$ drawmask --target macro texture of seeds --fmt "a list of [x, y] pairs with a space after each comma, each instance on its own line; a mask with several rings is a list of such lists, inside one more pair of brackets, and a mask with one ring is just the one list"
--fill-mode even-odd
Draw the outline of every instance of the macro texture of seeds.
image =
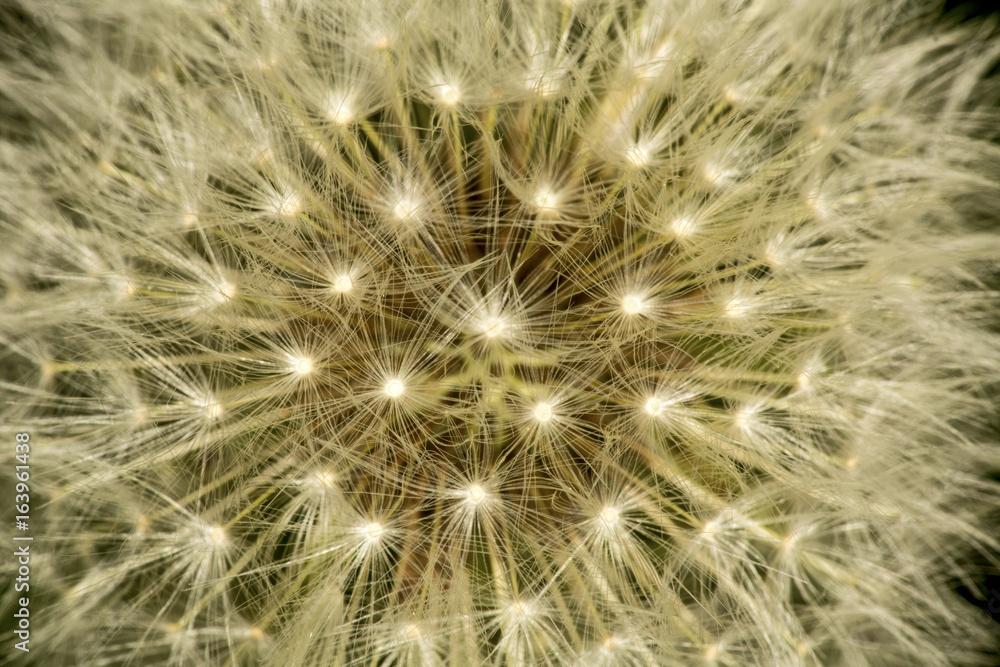
[[[39, 665], [947, 665], [973, 663], [989, 642], [989, 622], [951, 591], [960, 581], [977, 593], [968, 554], [998, 552], [987, 515], [1000, 496], [985, 474], [1000, 465], [989, 408], [1000, 378], [997, 306], [998, 117], [986, 74], [1000, 53], [991, 25], [934, 23], [925, 2], [680, 0], [184, 1], [47, 0], [0, 8], [0, 265], [0, 381], [4, 442], [31, 433], [34, 519], [33, 651], [21, 660]], [[0, 608], [16, 604], [7, 585]]]

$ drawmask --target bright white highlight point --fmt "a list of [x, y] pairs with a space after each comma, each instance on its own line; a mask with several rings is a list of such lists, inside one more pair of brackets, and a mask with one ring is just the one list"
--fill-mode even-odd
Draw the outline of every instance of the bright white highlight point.
[[356, 116], [354, 110], [350, 101], [346, 95], [335, 93], [331, 93], [327, 99], [324, 108], [324, 112], [327, 119], [340, 125], [346, 125], [352, 122]]
[[300, 197], [294, 193], [287, 192], [273, 195], [267, 205], [267, 209], [274, 214], [283, 217], [293, 217], [301, 211], [302, 207], [302, 202]]
[[334, 291], [342, 294], [350, 291], [353, 287], [353, 282], [350, 276], [346, 274], [338, 276], [334, 281], [333, 286]]
[[208, 397], [203, 400], [201, 405], [205, 412], [207, 418], [214, 421], [222, 417], [225, 411], [224, 407], [212, 397]]
[[724, 91], [724, 100], [732, 106], [737, 107], [747, 102], [751, 99], [751, 85], [748, 81], [742, 84], [727, 86]]
[[808, 193], [806, 200], [806, 204], [813, 212], [816, 217], [821, 220], [829, 219], [832, 208], [829, 199], [825, 196], [817, 189]]
[[728, 318], [738, 318], [743, 316], [749, 312], [750, 308], [750, 303], [746, 298], [739, 296], [732, 296], [725, 305], [724, 316]]
[[534, 615], [535, 611], [534, 605], [529, 602], [515, 601], [508, 608], [510, 615], [519, 619], [524, 618], [528, 618]]
[[673, 221], [673, 222], [670, 226], [670, 231], [677, 237], [683, 239], [691, 235], [696, 230], [696, 222], [690, 217], [686, 216], [682, 216]]
[[802, 371], [798, 376], [796, 380], [796, 385], [799, 391], [803, 391], [808, 390], [812, 383], [812, 376], [811, 372], [807, 371]]
[[403, 196], [396, 204], [393, 209], [393, 215], [400, 221], [409, 221], [416, 217], [420, 207], [419, 202], [410, 196]]
[[488, 317], [483, 324], [483, 328], [485, 335], [489, 338], [494, 338], [501, 334], [504, 328], [502, 320], [496, 317]]
[[622, 307], [625, 313], [629, 315], [634, 315], [639, 313], [644, 309], [644, 304], [639, 297], [632, 295], [627, 295], [622, 302]]
[[310, 478], [311, 487], [323, 490], [336, 488], [336, 484], [337, 478], [336, 474], [328, 470], [321, 470], [314, 473]]
[[399, 379], [393, 379], [386, 383], [384, 390], [389, 397], [396, 398], [403, 394], [404, 390], [404, 385]]
[[663, 402], [659, 398], [651, 397], [645, 402], [645, 411], [652, 416], [656, 416], [660, 414], [663, 408]]
[[363, 527], [363, 531], [368, 540], [374, 542], [378, 541], [385, 533], [385, 528], [380, 524], [376, 522], [372, 522]]
[[731, 180], [734, 175], [734, 171], [713, 163], [706, 166], [703, 171], [703, 176], [708, 183], [714, 186], [719, 186], [724, 184]]
[[783, 269], [789, 260], [783, 244], [784, 236], [780, 234], [775, 238], [768, 242], [764, 251], [764, 258], [770, 268], [776, 271]]
[[738, 410], [734, 416], [733, 422], [736, 428], [745, 432], [750, 431], [753, 429], [755, 418], [755, 410], [750, 407], [743, 407]]
[[296, 373], [303, 376], [311, 373], [314, 367], [313, 361], [307, 357], [300, 357], [294, 360], [293, 367]]
[[215, 290], [206, 295], [208, 301], [216, 305], [220, 305], [233, 299], [237, 294], [237, 289], [236, 285], [229, 281], [225, 281], [216, 286]]
[[438, 96], [442, 103], [448, 106], [455, 106], [461, 99], [461, 94], [457, 87], [447, 84], [443, 84], [438, 89]]
[[616, 526], [620, 518], [620, 514], [619, 510], [610, 506], [606, 506], [600, 513], [599, 517], [609, 529]]
[[540, 403], [535, 408], [533, 412], [535, 419], [541, 422], [547, 422], [553, 417], [553, 411], [551, 405], [547, 403]]
[[474, 505], [480, 504], [486, 498], [486, 492], [479, 484], [472, 484], [467, 491], [467, 498], [468, 502]]
[[646, 166], [649, 162], [650, 157], [647, 149], [641, 144], [637, 144], [628, 147], [625, 152], [625, 157], [632, 166], [636, 168], [641, 168]]
[[221, 545], [227, 543], [227, 535], [223, 526], [214, 526], [206, 530], [205, 538], [208, 542], [215, 545]]
[[557, 213], [561, 198], [558, 193], [553, 192], [551, 189], [546, 187], [539, 190], [534, 196], [533, 203], [537, 210], [542, 213]]

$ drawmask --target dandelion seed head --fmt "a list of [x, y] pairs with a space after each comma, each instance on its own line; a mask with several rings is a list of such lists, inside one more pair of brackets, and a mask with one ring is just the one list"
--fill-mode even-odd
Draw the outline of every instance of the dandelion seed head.
[[126, 299], [135, 295], [137, 290], [133, 282], [124, 276], [116, 275], [118, 276], [111, 276], [108, 281], [110, 289], [115, 299], [120, 300]]
[[466, 494], [468, 503], [472, 505], [478, 505], [486, 499], [487, 493], [479, 484], [473, 484], [468, 487]]
[[741, 431], [747, 432], [753, 429], [756, 418], [756, 412], [751, 406], [742, 406], [736, 410], [733, 419], [733, 423], [736, 428]]
[[327, 469], [320, 469], [311, 474], [307, 481], [311, 487], [319, 491], [326, 491], [336, 489], [338, 477], [335, 472]]
[[291, 369], [297, 374], [301, 376], [309, 375], [314, 370], [314, 364], [312, 359], [308, 357], [302, 356], [291, 359]]
[[739, 107], [751, 100], [752, 82], [744, 82], [737, 84], [733, 84], [725, 87], [723, 96], [727, 103], [735, 107]]
[[632, 167], [639, 169], [646, 167], [650, 161], [650, 155], [649, 146], [643, 143], [639, 143], [631, 145], [626, 149], [625, 154], [626, 159]]
[[215, 525], [216, 526], [206, 526], [204, 535], [207, 542], [214, 546], [218, 546], [226, 544], [229, 540], [227, 532], [224, 527]]
[[507, 613], [516, 621], [523, 621], [531, 618], [538, 612], [535, 604], [529, 601], [520, 600], [516, 600], [507, 607]]
[[609, 505], [604, 507], [600, 512], [599, 517], [606, 527], [610, 529], [616, 528], [620, 519], [620, 511], [615, 507]]
[[696, 230], [697, 226], [696, 220], [690, 216], [681, 216], [672, 221], [669, 228], [673, 235], [680, 239], [684, 239], [690, 236]]
[[417, 218], [420, 208], [420, 202], [414, 197], [409, 195], [405, 195], [396, 202], [393, 208], [393, 214], [398, 221], [403, 222], [413, 221]]
[[731, 183], [736, 174], [735, 170], [729, 169], [718, 163], [713, 162], [706, 165], [702, 170], [702, 174], [706, 182], [712, 186], [719, 187]]
[[364, 537], [370, 542], [375, 543], [380, 541], [385, 534], [386, 530], [384, 526], [377, 522], [371, 522], [362, 526], [361, 531]]
[[455, 85], [444, 83], [437, 86], [437, 97], [442, 104], [449, 107], [455, 106], [461, 101], [462, 97], [460, 90]]
[[767, 242], [764, 251], [764, 258], [770, 268], [775, 271], [779, 271], [787, 266], [789, 259], [788, 255], [784, 246], [785, 238], [783, 234], [779, 234], [777, 237]]
[[832, 207], [829, 198], [825, 195], [818, 188], [809, 192], [805, 200], [808, 207], [815, 215], [819, 220], [828, 220], [832, 212]]
[[327, 98], [324, 107], [324, 114], [328, 120], [342, 126], [352, 123], [356, 118], [356, 113], [350, 96], [336, 92], [331, 92]]
[[544, 423], [550, 421], [552, 418], [554, 413], [551, 404], [543, 402], [536, 405], [533, 410], [533, 417], [539, 422]]
[[336, 277], [333, 282], [333, 290], [341, 295], [351, 291], [353, 287], [353, 282], [351, 276], [347, 274], [343, 274]]
[[385, 394], [391, 398], [396, 398], [402, 395], [404, 392], [405, 387], [402, 381], [397, 379], [392, 379], [385, 384], [384, 389]]
[[639, 296], [633, 295], [626, 295], [622, 302], [622, 310], [628, 315], [635, 315], [641, 313], [645, 308], [645, 304]]
[[724, 317], [732, 319], [742, 318], [752, 310], [752, 303], [749, 297], [738, 294], [733, 294], [726, 302], [724, 308]]
[[210, 421], [216, 421], [222, 418], [225, 413], [225, 408], [213, 395], [206, 395], [201, 401], [199, 406], [204, 412], [205, 417]]
[[212, 303], [217, 305], [225, 303], [235, 298], [238, 293], [238, 288], [232, 281], [222, 281], [210, 295]]
[[659, 398], [654, 396], [647, 399], [644, 405], [645, 412], [651, 416], [659, 416], [662, 412], [664, 408], [664, 402]]
[[489, 337], [495, 337], [502, 333], [503, 325], [502, 321], [498, 318], [493, 317], [488, 319], [484, 324], [485, 334]]
[[508, 319], [502, 316], [486, 312], [481, 314], [476, 320], [478, 323], [478, 331], [488, 339], [506, 338], [510, 330]]
[[266, 210], [277, 216], [284, 217], [295, 217], [302, 209], [302, 200], [298, 195], [290, 191], [274, 193], [269, 199], [266, 205]]
[[538, 212], [544, 214], [558, 214], [562, 199], [561, 195], [553, 190], [549, 186], [544, 186], [534, 193], [533, 204]]
[[987, 397], [1000, 380], [996, 309], [997, 183], [1000, 159], [989, 133], [1000, 114], [987, 74], [1000, 39], [981, 22], [934, 24], [934, 11], [899, 2], [622, 2], [346, 3], [276, 0], [240, 5], [85, 0], [92, 13], [18, 4], [42, 38], [21, 40], [0, 66], [11, 112], [0, 142], [0, 304], [0, 417], [31, 435], [32, 453], [65, 461], [32, 480], [32, 512], [57, 535], [36, 603], [51, 615], [52, 641], [39, 646], [38, 664], [173, 664], [516, 665], [893, 663], [945, 665], [958, 645], [987, 650], [990, 638], [945, 582], [970, 580], [969, 555], [994, 553], [988, 512], [1000, 503], [1000, 487], [982, 474], [997, 459]]

